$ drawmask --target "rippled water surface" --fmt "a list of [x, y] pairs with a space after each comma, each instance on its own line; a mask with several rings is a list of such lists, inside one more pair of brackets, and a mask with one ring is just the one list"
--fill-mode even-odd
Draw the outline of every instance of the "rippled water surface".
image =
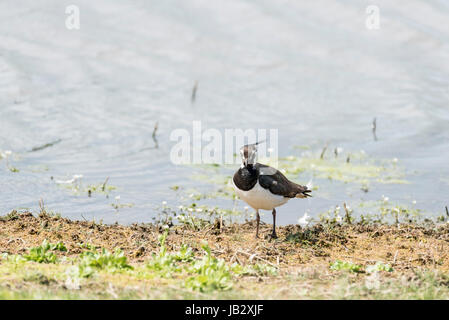
[[[0, 160], [0, 210], [2, 214], [19, 207], [36, 210], [40, 197], [50, 209], [72, 218], [102, 219], [106, 222], [149, 222], [163, 200], [174, 206], [182, 202], [178, 193], [169, 188], [175, 185], [188, 189], [208, 190], [207, 182], [192, 178], [200, 168], [174, 165], [170, 162], [170, 133], [177, 128], [191, 129], [193, 120], [201, 120], [203, 128], [275, 128], [279, 130], [279, 156], [302, 155], [297, 146], [307, 146], [309, 151], [320, 153], [324, 145], [329, 145], [328, 158], [336, 146], [345, 154], [363, 151], [372, 159], [397, 159], [409, 184], [372, 184], [368, 193], [349, 183], [316, 180], [307, 170], [296, 178], [304, 184], [310, 181], [319, 186], [313, 199], [292, 201], [278, 210], [279, 223], [293, 223], [307, 211], [312, 217], [338, 204], [381, 199], [382, 194], [399, 203], [412, 204], [433, 214], [441, 214], [449, 201], [449, 6], [447, 1], [377, 1], [380, 11], [380, 30], [368, 30], [365, 26], [367, 1], [171, 1], [79, 1], [81, 30], [68, 30], [65, 25], [67, 1], [0, 1], [0, 150], [13, 152], [7, 163], [20, 171], [9, 171], [5, 159]], [[117, 187], [108, 198], [101, 194], [75, 194], [54, 181], [71, 179], [73, 175], [83, 175], [82, 184], [102, 184], [108, 176], [108, 184]], [[133, 207], [116, 210], [111, 206], [118, 195], [122, 204], [132, 203]], [[220, 199], [208, 201], [226, 208], [234, 205], [233, 200]], [[372, 138], [371, 124], [376, 116], [378, 142]], [[199, 83], [195, 104], [190, 101], [195, 80]], [[152, 137], [156, 121], [158, 149]], [[233, 169], [225, 168], [220, 174], [232, 174]]]

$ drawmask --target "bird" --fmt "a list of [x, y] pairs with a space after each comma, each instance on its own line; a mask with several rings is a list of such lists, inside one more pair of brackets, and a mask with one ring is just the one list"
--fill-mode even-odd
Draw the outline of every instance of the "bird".
[[235, 173], [232, 179], [234, 189], [239, 198], [244, 201], [256, 211], [256, 238], [259, 238], [259, 229], [260, 219], [259, 210], [271, 210], [273, 218], [273, 226], [271, 238], [277, 238], [276, 231], [276, 208], [286, 203], [293, 198], [304, 198], [311, 197], [311, 191], [308, 187], [297, 184], [289, 180], [278, 170], [272, 167], [256, 162], [257, 152], [257, 146], [260, 142], [246, 145], [240, 148], [240, 154], [242, 159], [242, 163], [240, 167]]

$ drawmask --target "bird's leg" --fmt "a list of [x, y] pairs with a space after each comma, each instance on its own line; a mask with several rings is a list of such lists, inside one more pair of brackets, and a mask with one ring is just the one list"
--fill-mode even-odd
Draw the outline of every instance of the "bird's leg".
[[259, 228], [260, 219], [259, 210], [256, 210], [256, 238], [258, 238]]
[[276, 229], [276, 211], [273, 207], [272, 216], [273, 214], [273, 228], [271, 238], [277, 238], [276, 232], [275, 227]]

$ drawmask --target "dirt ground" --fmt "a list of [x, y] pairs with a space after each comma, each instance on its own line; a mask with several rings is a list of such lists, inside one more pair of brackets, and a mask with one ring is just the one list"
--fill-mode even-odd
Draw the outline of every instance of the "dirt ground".
[[[188, 226], [173, 226], [169, 228], [166, 244], [168, 250], [179, 250], [182, 244], [187, 244], [195, 250], [201, 250], [201, 243], [207, 242], [215, 256], [230, 262], [237, 262], [241, 264], [258, 261], [285, 270], [308, 267], [328, 267], [330, 262], [338, 260], [350, 260], [362, 265], [379, 261], [389, 264], [399, 271], [423, 267], [441, 271], [449, 271], [449, 224], [438, 225], [431, 223], [424, 225], [401, 224], [397, 225], [371, 225], [353, 224], [315, 225], [307, 228], [291, 225], [277, 227], [278, 239], [269, 239], [271, 225], [261, 225], [262, 236], [255, 240], [255, 223], [251, 222], [243, 224], [222, 225], [218, 222], [196, 231]], [[159, 250], [158, 238], [163, 232], [162, 228], [154, 225], [146, 224], [125, 226], [116, 224], [108, 225], [85, 221], [74, 221], [41, 213], [38, 217], [28, 212], [18, 213], [14, 211], [7, 216], [0, 218], [0, 253], [24, 254], [32, 247], [39, 246], [44, 239], [54, 242], [63, 241], [68, 251], [60, 254], [71, 256], [81, 254], [81, 244], [89, 244], [110, 249], [121, 248], [131, 263], [141, 263], [147, 261], [151, 254]]]

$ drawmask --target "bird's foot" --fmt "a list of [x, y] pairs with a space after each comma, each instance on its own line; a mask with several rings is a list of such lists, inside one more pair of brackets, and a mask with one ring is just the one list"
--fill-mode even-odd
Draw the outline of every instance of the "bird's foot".
[[271, 239], [277, 239], [278, 237], [276, 233], [274, 231], [270, 236]]

